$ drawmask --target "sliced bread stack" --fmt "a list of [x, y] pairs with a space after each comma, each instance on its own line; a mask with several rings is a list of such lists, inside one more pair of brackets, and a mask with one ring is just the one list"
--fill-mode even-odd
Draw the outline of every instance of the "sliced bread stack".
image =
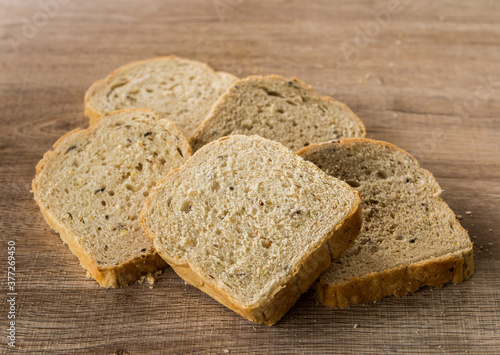
[[[163, 57], [125, 65], [93, 85], [85, 95], [86, 114], [90, 117], [91, 128], [71, 132], [61, 138], [39, 163], [33, 185], [35, 199], [50, 226], [56, 230], [92, 276], [104, 287], [120, 287], [170, 264], [180, 277], [246, 318], [256, 322], [271, 325], [278, 321], [314, 281], [318, 297], [328, 307], [343, 307], [378, 300], [389, 295], [404, 295], [424, 285], [440, 286], [447, 282], [460, 283], [473, 273], [472, 245], [466, 232], [440, 197], [441, 190], [431, 173], [421, 168], [411, 155], [387, 143], [364, 139], [366, 131], [360, 119], [344, 104], [315, 92], [311, 87], [296, 79], [287, 80], [279, 76], [252, 76], [242, 80], [224, 72], [215, 72], [205, 64], [175, 57]], [[191, 149], [185, 135], [196, 152], [190, 159]]]

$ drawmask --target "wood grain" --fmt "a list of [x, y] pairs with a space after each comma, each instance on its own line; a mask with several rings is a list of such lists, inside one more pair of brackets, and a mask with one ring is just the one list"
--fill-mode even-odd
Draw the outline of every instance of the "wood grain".
[[[240, 1], [218, 0], [190, 1], [60, 1], [43, 24], [43, 4], [57, 1], [0, 1], [0, 226], [2, 271], [7, 269], [7, 241], [15, 240], [17, 248], [17, 351], [47, 353], [266, 353], [357, 353], [457, 353], [500, 354], [500, 70], [500, 3], [493, 1], [402, 1], [402, 10], [376, 31], [375, 13], [387, 11], [390, 1]], [[83, 94], [92, 83], [126, 62], [169, 54], [205, 61], [217, 69], [241, 75], [276, 73], [288, 77], [295, 76], [349, 105], [365, 121], [370, 137], [389, 141], [417, 156], [422, 165], [435, 174], [453, 211], [463, 216], [462, 224], [474, 236], [476, 271], [471, 280], [461, 285], [436, 289], [426, 288], [404, 298], [388, 298], [378, 303], [332, 311], [317, 304], [312, 291], [305, 294], [279, 324], [271, 328], [252, 324], [180, 280], [171, 269], [167, 269], [154, 286], [136, 284], [119, 290], [104, 290], [91, 280], [56, 234], [48, 228], [29, 193], [36, 163], [58, 138], [71, 129], [88, 125], [83, 115]], [[353, 43], [357, 33], [371, 28], [373, 36], [347, 60], [341, 48], [343, 42]], [[40, 23], [35, 33], [23, 38], [25, 19]], [[2, 332], [6, 325], [7, 303], [0, 303]], [[8, 351], [6, 337], [2, 333], [1, 351]], [[5, 277], [1, 289], [6, 294]]]

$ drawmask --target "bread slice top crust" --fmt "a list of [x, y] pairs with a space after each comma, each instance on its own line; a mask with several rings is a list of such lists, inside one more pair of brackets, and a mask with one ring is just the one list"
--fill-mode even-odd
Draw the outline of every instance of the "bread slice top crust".
[[139, 215], [150, 189], [167, 173], [183, 164], [192, 154], [186, 140], [170, 121], [161, 119], [153, 112], [141, 109], [128, 109], [107, 114], [104, 118], [88, 129], [69, 132], [56, 142], [53, 150], [47, 152], [37, 166], [37, 174], [33, 182], [33, 190], [35, 199], [49, 223], [70, 246], [82, 263], [103, 286], [118, 286], [119, 282], [112, 277], [107, 279], [100, 274], [103, 270], [122, 268], [136, 259], [147, 260], [155, 251], [151, 241], [141, 228]]
[[217, 101], [212, 110], [189, 140], [194, 152], [207, 143], [223, 136], [238, 134], [250, 135], [255, 134], [281, 143], [291, 150], [296, 151], [310, 144], [324, 142], [347, 137], [366, 137], [366, 131], [362, 122], [347, 106], [327, 96], [322, 96], [314, 91], [312, 87], [294, 78], [287, 80], [280, 76], [273, 75], [264, 77], [258, 76], [252, 76], [235, 82], [221, 98]]
[[[433, 175], [428, 171], [422, 168], [413, 156], [389, 143], [366, 139], [345, 139], [337, 142], [310, 146], [298, 152], [303, 158], [314, 163], [328, 174], [344, 180], [360, 192], [362, 199], [362, 208], [364, 219], [362, 231], [351, 247], [342, 254], [320, 278], [319, 282], [332, 288], [345, 286], [351, 281], [365, 279], [370, 276], [374, 281], [382, 273], [387, 280], [391, 280], [391, 272], [416, 265], [439, 263], [440, 258], [453, 255], [453, 258], [463, 258], [464, 253], [470, 260], [464, 264], [470, 266], [463, 277], [468, 278], [472, 272], [472, 244], [467, 233], [456, 219], [454, 214], [445, 202], [440, 198], [441, 190]], [[352, 294], [354, 301], [363, 290], [356, 290], [356, 282], [352, 282], [350, 291], [344, 291]], [[417, 271], [412, 277], [414, 281], [428, 277]], [[390, 287], [384, 284], [384, 278], [380, 278], [378, 287]], [[325, 300], [326, 303], [336, 303], [336, 300]], [[444, 272], [436, 267], [432, 272]], [[375, 301], [368, 296], [365, 301]]]
[[206, 64], [173, 56], [169, 56], [134, 62], [121, 67], [114, 71], [107, 77], [94, 83], [88, 90], [85, 96], [86, 113], [92, 124], [102, 117], [104, 113], [127, 108], [145, 108], [154, 111], [161, 117], [172, 121], [185, 137], [189, 137], [209, 112], [215, 102], [237, 78], [230, 74], [223, 72], [216, 72]]
[[360, 200], [357, 192], [345, 183], [329, 176], [312, 164], [305, 161], [278, 143], [256, 136], [249, 137], [237, 135], [220, 139], [202, 148], [181, 168], [173, 171], [161, 181], [148, 198], [142, 213], [143, 227], [152, 239], [158, 252], [176, 271], [180, 268], [190, 268], [204, 283], [222, 292], [225, 299], [242, 307], [257, 307], [273, 297], [291, 278], [295, 277], [311, 254], [326, 243], [328, 238], [350, 217], [358, 210]]

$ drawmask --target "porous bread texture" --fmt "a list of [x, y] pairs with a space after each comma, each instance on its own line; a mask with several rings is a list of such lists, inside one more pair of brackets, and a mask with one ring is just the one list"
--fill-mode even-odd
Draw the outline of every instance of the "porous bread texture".
[[323, 96], [314, 91], [312, 87], [294, 78], [287, 80], [280, 76], [273, 75], [265, 77], [253, 76], [235, 82], [221, 98], [217, 101], [212, 110], [189, 140], [194, 152], [209, 142], [224, 136], [238, 134], [251, 135], [255, 134], [281, 143], [293, 151], [297, 151], [307, 145], [348, 137], [366, 137], [366, 132], [363, 123], [347, 106], [329, 97]]
[[34, 197], [49, 225], [57, 231], [90, 274], [103, 287], [116, 287], [126, 285], [137, 280], [140, 276], [164, 268], [166, 264], [155, 251], [152, 243], [141, 228], [139, 215], [150, 189], [167, 173], [183, 164], [192, 154], [186, 140], [171, 122], [160, 118], [153, 112], [141, 109], [130, 109], [109, 113], [93, 126], [85, 130], [73, 130], [54, 143], [54, 150], [47, 152], [37, 166], [37, 174], [33, 182]]
[[365, 139], [345, 139], [338, 142], [321, 144], [307, 147], [297, 153], [303, 158], [314, 163], [328, 174], [344, 180], [360, 192], [364, 219], [362, 231], [351, 247], [343, 253], [319, 279], [316, 285], [317, 296], [328, 307], [343, 307], [375, 301], [390, 295], [402, 296], [415, 291], [422, 286], [441, 286], [448, 282], [459, 283], [471, 276], [473, 269], [472, 244], [467, 233], [456, 219], [454, 214], [440, 196], [441, 190], [432, 173], [420, 167], [416, 159], [406, 152], [388, 143]]
[[238, 135], [219, 139], [203, 147], [185, 164], [162, 179], [146, 201], [142, 214], [143, 228], [152, 239], [158, 252], [182, 278], [249, 320], [270, 325], [277, 322], [330, 264], [332, 257], [337, 257], [355, 238], [361, 226], [360, 199], [358, 193], [347, 184], [324, 173], [314, 165], [305, 161], [278, 143], [256, 136], [249, 137]]
[[169, 56], [134, 62], [121, 67], [113, 72], [107, 77], [94, 83], [88, 90], [85, 96], [86, 115], [90, 118], [91, 125], [102, 117], [104, 113], [127, 108], [146, 108], [154, 111], [162, 118], [170, 119], [184, 135], [188, 138], [209, 112], [215, 102], [237, 78], [230, 74], [223, 72], [216, 72], [206, 64], [173, 56]]

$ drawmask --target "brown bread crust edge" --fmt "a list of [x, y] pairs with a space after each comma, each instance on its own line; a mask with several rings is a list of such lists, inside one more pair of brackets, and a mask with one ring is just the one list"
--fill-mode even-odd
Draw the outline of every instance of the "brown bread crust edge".
[[81, 264], [99, 284], [99, 286], [116, 288], [128, 285], [134, 282], [142, 276], [163, 269], [169, 265], [156, 253], [150, 253], [113, 267], [101, 267], [75, 240], [71, 231], [58, 221], [46, 210], [39, 204], [42, 213], [46, 221], [52, 229], [58, 232], [64, 243], [67, 244], [72, 253], [77, 256]]
[[380, 272], [374, 272], [361, 278], [357, 277], [341, 284], [331, 285], [319, 281], [315, 283], [317, 297], [325, 306], [333, 308], [342, 308], [376, 301], [392, 295], [399, 297], [412, 293], [424, 286], [440, 287], [449, 282], [458, 284], [469, 278], [474, 271], [472, 248], [447, 255], [431, 261], [425, 261]]
[[[49, 210], [45, 209], [38, 199], [38, 183], [37, 178], [45, 163], [53, 154], [57, 154], [55, 150], [65, 139], [74, 134], [91, 131], [94, 127], [90, 127], [85, 130], [76, 129], [67, 133], [57, 140], [53, 146], [54, 150], [51, 150], [45, 153], [43, 158], [36, 166], [36, 175], [32, 182], [32, 190], [34, 194], [34, 198], [42, 213], [46, 221], [52, 229], [58, 232], [63, 242], [67, 244], [73, 254], [78, 257], [80, 263], [101, 286], [116, 288], [128, 285], [134, 282], [142, 276], [159, 270], [169, 266], [156, 252], [145, 254], [129, 261], [113, 267], [106, 266], [102, 267], [91, 256], [88, 252], [77, 243], [70, 229], [51, 214]], [[155, 116], [159, 118], [154, 112], [144, 109], [126, 109], [112, 112], [108, 115], [124, 111], [133, 111], [144, 112]], [[176, 132], [181, 135], [179, 131]], [[171, 126], [175, 127], [172, 123]]]
[[[459, 284], [472, 276], [474, 269], [472, 242], [470, 247], [465, 250], [459, 251], [430, 260], [424, 260], [416, 263], [378, 272], [371, 273], [362, 277], [355, 277], [346, 282], [334, 285], [323, 282], [319, 279], [314, 285], [318, 299], [327, 307], [336, 308], [344, 308], [355, 305], [378, 301], [388, 296], [395, 296], [400, 297], [414, 292], [424, 286], [441, 287], [447, 283]], [[358, 141], [374, 143], [402, 152], [407, 155], [421, 168], [416, 158], [402, 149], [387, 142], [363, 138], [348, 138], [328, 143], [314, 144], [300, 150], [296, 153], [303, 158], [307, 153], [317, 151], [331, 144], [345, 144], [354, 143]], [[449, 212], [454, 215], [454, 213], [441, 197], [436, 197]], [[464, 228], [458, 223], [461, 229]]]
[[262, 323], [270, 326], [278, 322], [295, 303], [303, 292], [308, 290], [314, 281], [330, 266], [332, 258], [338, 257], [343, 251], [347, 249], [360, 231], [362, 223], [361, 209], [358, 205], [345, 221], [329, 234], [325, 236], [325, 241], [318, 248], [302, 258], [296, 272], [276, 288], [275, 292], [270, 295], [265, 299], [254, 305], [248, 306], [243, 304], [229, 295], [214, 282], [204, 279], [196, 271], [189, 262], [180, 264], [166, 255], [160, 254], [181, 278], [191, 285], [206, 293], [219, 302], [245, 318], [257, 323]]

